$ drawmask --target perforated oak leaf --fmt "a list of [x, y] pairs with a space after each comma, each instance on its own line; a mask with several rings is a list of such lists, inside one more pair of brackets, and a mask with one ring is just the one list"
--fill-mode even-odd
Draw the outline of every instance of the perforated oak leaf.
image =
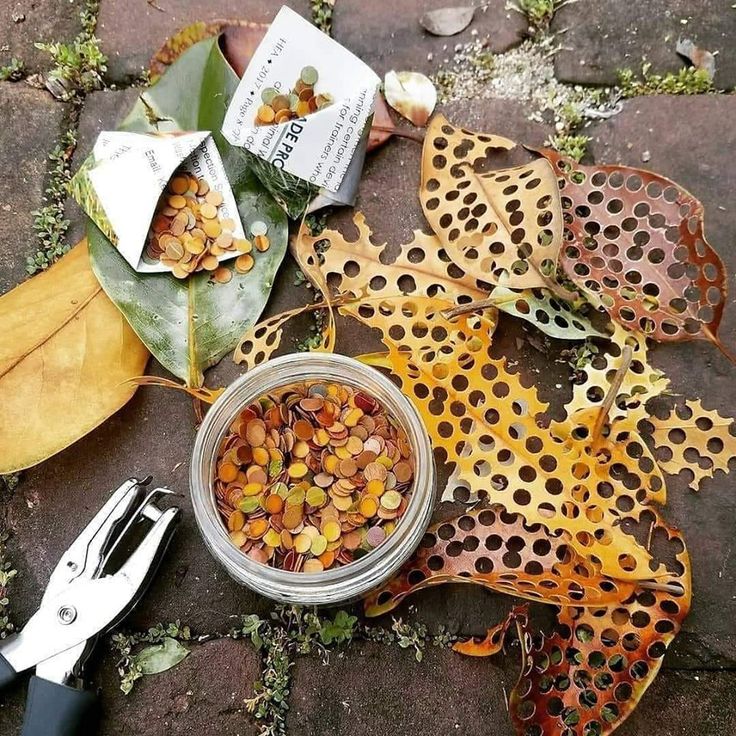
[[648, 434], [655, 448], [657, 464], [668, 474], [676, 475], [684, 472], [690, 476], [689, 485], [694, 490], [699, 490], [702, 479], [713, 477], [717, 470], [729, 473], [729, 461], [736, 458], [736, 428], [733, 418], [721, 416], [717, 411], [704, 408], [700, 399], [688, 400], [674, 406], [664, 419], [654, 415], [647, 418], [644, 423], [649, 429]]
[[556, 287], [554, 277], [563, 231], [562, 213], [556, 175], [550, 164], [543, 158], [514, 168], [478, 173], [474, 167], [496, 149], [511, 149], [517, 144], [499, 136], [478, 134], [453, 126], [441, 115], [436, 115], [429, 125], [423, 146], [420, 197], [425, 216], [450, 257], [466, 272], [479, 279], [510, 288]]
[[559, 177], [565, 223], [565, 244], [562, 250], [561, 265], [574, 283], [605, 308], [613, 319], [630, 329], [639, 331], [659, 341], [708, 339], [727, 354], [717, 335], [725, 302], [726, 278], [722, 261], [704, 237], [703, 207], [699, 200], [669, 179], [645, 170], [622, 166], [583, 166], [548, 148], [537, 151], [552, 164]]
[[648, 526], [651, 544], [662, 549], [667, 560], [668, 576], [658, 579], [659, 589], [640, 588], [625, 600], [602, 607], [565, 607], [560, 610], [557, 629], [552, 636], [523, 637], [524, 655], [520, 677], [509, 698], [509, 710], [517, 733], [521, 736], [585, 736], [610, 734], [631, 713], [660, 668], [667, 647], [679, 630], [689, 610], [691, 598], [690, 565], [682, 536], [668, 526], [651, 510], [639, 511], [638, 520]]
[[491, 508], [470, 511], [456, 518], [433, 525], [427, 532], [415, 554], [389, 582], [370, 594], [365, 601], [365, 611], [368, 616], [382, 615], [392, 610], [407, 596], [419, 590], [449, 582], [478, 584], [503, 593], [555, 605], [582, 605], [599, 606], [625, 599], [634, 592], [634, 582], [618, 581], [601, 575], [599, 567], [580, 555], [571, 547], [566, 534], [551, 534], [540, 524], [529, 525], [521, 515], [509, 513], [501, 506], [496, 505]]
[[547, 408], [533, 388], [526, 387], [518, 375], [510, 373], [504, 360], [491, 357], [489, 330], [482, 316], [464, 314], [450, 321], [442, 315], [447, 303], [425, 297], [401, 297], [377, 302], [343, 305], [339, 310], [381, 330], [393, 371], [405, 392], [419, 409], [435, 448], [443, 450], [449, 462], [456, 463], [459, 478], [476, 492], [486, 493], [491, 503], [500, 502], [512, 513], [521, 513], [529, 524], [542, 523], [552, 532], [567, 531], [571, 544], [580, 555], [600, 561], [602, 573], [629, 580], [651, 577], [648, 552], [620, 529], [621, 510], [617, 507], [617, 496], [630, 497], [629, 487], [639, 487], [640, 478], [628, 468], [625, 476], [600, 479], [596, 470], [597, 459], [565, 448], [551, 432], [539, 427], [535, 418]]
[[292, 241], [292, 252], [304, 273], [316, 287], [325, 293], [329, 282], [331, 293], [353, 295], [357, 297], [415, 293], [430, 296], [450, 295], [459, 303], [490, 299], [495, 308], [531, 323], [550, 336], [561, 339], [580, 340], [592, 335], [601, 335], [588, 318], [575, 312], [566, 302], [556, 299], [542, 289], [515, 291], [502, 287], [493, 287], [465, 273], [459, 266], [452, 262], [436, 236], [416, 230], [412, 240], [396, 249], [385, 243], [373, 243], [371, 230], [362, 212], [355, 212], [353, 219], [358, 232], [356, 240], [351, 240], [338, 230], [328, 229], [313, 237], [304, 224], [300, 230], [298, 237]]

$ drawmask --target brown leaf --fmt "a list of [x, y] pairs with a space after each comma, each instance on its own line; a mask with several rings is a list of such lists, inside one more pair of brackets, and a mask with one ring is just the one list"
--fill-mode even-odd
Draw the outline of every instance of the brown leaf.
[[507, 287], [524, 289], [542, 286], [557, 290], [554, 278], [563, 229], [562, 215], [555, 171], [541, 158], [527, 165], [480, 174], [473, 168], [495, 149], [511, 149], [516, 145], [513, 141], [493, 135], [476, 134], [451, 125], [439, 113], [433, 119], [427, 131], [423, 148], [420, 197], [425, 216], [452, 260], [466, 272], [478, 279]]
[[610, 734], [630, 714], [658, 672], [668, 645], [673, 640], [690, 608], [691, 594], [689, 558], [681, 536], [649, 510], [641, 513], [651, 518], [650, 536], [669, 551], [668, 576], [657, 581], [660, 589], [640, 588], [629, 598], [601, 608], [565, 607], [561, 609], [556, 632], [551, 636], [524, 637], [525, 649], [520, 677], [509, 698], [509, 710], [517, 733], [521, 736], [585, 736]]
[[475, 7], [471, 6], [460, 6], [458, 7], [447, 7], [425, 12], [419, 19], [420, 25], [433, 35], [442, 36], [451, 36], [461, 32], [472, 22], [475, 11]]
[[395, 134], [396, 128], [383, 95], [379, 93], [376, 97], [375, 102], [373, 118], [367, 146], [367, 151], [371, 151], [381, 146]]
[[223, 33], [223, 50], [226, 57], [238, 75], [241, 76], [255, 49], [265, 35], [268, 25], [239, 20], [220, 20], [208, 22], [198, 21], [184, 27], [168, 38], [152, 57], [149, 66], [149, 75], [153, 84], [181, 54], [196, 43], [203, 40]]
[[696, 69], [704, 70], [711, 80], [714, 78], [716, 69], [715, 56], [711, 51], [698, 47], [691, 39], [679, 39], [676, 45], [676, 52], [689, 60]]
[[65, 448], [100, 424], [128, 401], [137, 388], [128, 380], [143, 373], [149, 354], [120, 312], [103, 292], [90, 266], [86, 241], [82, 241], [52, 267], [0, 297], [0, 415], [4, 418], [0, 425], [0, 474], [10, 473], [36, 464]]
[[538, 152], [553, 164], [559, 176], [565, 220], [565, 244], [561, 261], [564, 270], [577, 285], [608, 311], [612, 318], [631, 330], [637, 330], [659, 341], [708, 339], [725, 352], [717, 334], [725, 302], [726, 279], [722, 261], [706, 240], [703, 228], [703, 206], [697, 199], [670, 180], [648, 171], [622, 166], [583, 166], [549, 149]]
[[403, 599], [416, 591], [448, 582], [476, 584], [507, 594], [554, 605], [576, 605], [599, 606], [625, 599], [634, 591], [634, 584], [602, 576], [598, 567], [575, 552], [565, 534], [552, 534], [539, 524], [529, 525], [520, 514], [507, 513], [501, 505], [485, 509], [470, 511], [459, 517], [433, 525], [427, 532], [415, 554], [389, 582], [370, 594], [365, 600], [365, 611], [368, 616], [382, 615], [396, 608]]

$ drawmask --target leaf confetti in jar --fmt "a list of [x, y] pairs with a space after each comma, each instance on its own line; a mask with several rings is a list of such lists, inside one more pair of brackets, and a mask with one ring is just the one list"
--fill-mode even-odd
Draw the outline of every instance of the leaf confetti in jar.
[[408, 507], [415, 475], [413, 455], [409, 441], [398, 423], [375, 398], [350, 386], [334, 383], [294, 383], [259, 397], [239, 412], [223, 439], [217, 457], [215, 487], [217, 506], [232, 543], [255, 561], [292, 572], [318, 572], [351, 563], [382, 544], [391, 535]]

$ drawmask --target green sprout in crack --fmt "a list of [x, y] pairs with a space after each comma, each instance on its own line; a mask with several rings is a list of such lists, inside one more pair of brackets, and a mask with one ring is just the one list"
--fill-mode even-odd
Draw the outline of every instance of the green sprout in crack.
[[27, 271], [31, 274], [49, 267], [70, 248], [64, 239], [70, 222], [64, 218], [64, 206], [68, 191], [68, 185], [71, 178], [71, 160], [76, 144], [76, 132], [70, 129], [64, 135], [61, 141], [49, 155], [51, 166], [49, 174], [49, 183], [45, 191], [42, 208], [32, 213], [35, 221], [33, 226], [40, 244], [38, 251], [27, 259]]
[[14, 569], [11, 562], [7, 559], [7, 548], [6, 546], [9, 536], [6, 532], [0, 532], [0, 640], [5, 638], [14, 631], [14, 627], [9, 617], [9, 588], [12, 581], [17, 576], [17, 570]]
[[565, 4], [567, 0], [516, 0], [507, 5], [508, 8], [515, 10], [526, 16], [532, 35], [536, 37], [542, 36], [548, 32], [551, 22], [557, 10]]
[[0, 67], [0, 81], [18, 81], [23, 78], [25, 71], [24, 62], [14, 57], [13, 57], [7, 65]]
[[335, 0], [311, 0], [312, 21], [314, 25], [326, 34], [331, 36], [332, 30], [332, 24], [333, 8]]
[[78, 36], [69, 43], [35, 43], [36, 47], [50, 54], [54, 65], [46, 78], [47, 87], [56, 98], [66, 101], [80, 101], [88, 92], [103, 88], [103, 77], [107, 69], [107, 58], [100, 48], [100, 41], [95, 35], [99, 0], [88, 0], [80, 14], [82, 29]]
[[669, 72], [663, 75], [651, 74], [651, 64], [647, 63], [642, 66], [641, 77], [637, 78], [631, 68], [618, 71], [618, 81], [622, 98], [627, 98], [645, 95], [665, 94], [686, 95], [702, 94], [715, 91], [713, 82], [707, 71], [693, 67], [684, 67], [676, 73]]
[[544, 144], [552, 147], [562, 155], [572, 159], [579, 163], [587, 152], [587, 145], [591, 139], [589, 136], [580, 134], [576, 135], [569, 134], [567, 135], [561, 135], [553, 136]]

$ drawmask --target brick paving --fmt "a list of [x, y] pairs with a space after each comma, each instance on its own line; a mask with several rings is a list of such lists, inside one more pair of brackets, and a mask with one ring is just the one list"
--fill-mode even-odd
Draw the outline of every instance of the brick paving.
[[[52, 567], [85, 518], [98, 507], [112, 484], [131, 474], [153, 474], [158, 482], [181, 491], [185, 517], [152, 588], [128, 622], [135, 629], [178, 618], [200, 631], [227, 630], [234, 614], [269, 612], [269, 602], [230, 581], [202, 546], [186, 496], [188, 458], [195, 430], [191, 402], [179, 393], [153, 388], [140, 390], [126, 407], [88, 436], [44, 464], [24, 473], [22, 483], [3, 513], [14, 536], [10, 551], [20, 573], [12, 593], [14, 617], [21, 624], [35, 608]], [[361, 643], [332, 656], [327, 666], [316, 655], [296, 660], [288, 731], [305, 734], [512, 734], [503, 698], [515, 681], [517, 664], [512, 656], [475, 661], [430, 646], [422, 663], [396, 646]], [[624, 736], [734, 733], [736, 725], [732, 697], [735, 641], [729, 614], [736, 568], [731, 551], [734, 507], [729, 479], [720, 472], [696, 496], [679, 477], [670, 483], [667, 517], [684, 528], [695, 567], [695, 603], [684, 629], [665, 659], [663, 671], [620, 733]], [[731, 194], [736, 184], [730, 144], [736, 103], [731, 96], [657, 97], [629, 100], [620, 115], [589, 127], [593, 160], [649, 166], [677, 180], [705, 202], [707, 233], [732, 273], [736, 272]], [[171, 672], [144, 680], [129, 698], [118, 692], [114, 655], [101, 651], [90, 667], [93, 684], [103, 686], [104, 736], [198, 733], [244, 736], [257, 730], [241, 705], [259, 671], [259, 657], [249, 644], [224, 640], [195, 645], [191, 657]], [[559, 12], [554, 27], [568, 29], [557, 63], [558, 76], [575, 81], [610, 82], [617, 65], [637, 66], [638, 55], [645, 52], [658, 68], [678, 68], [668, 57], [681, 18], [688, 17], [687, 33], [711, 49], [721, 49], [718, 83], [733, 85], [728, 46], [717, 35], [729, 34], [736, 11], [715, 2], [652, 3], [655, 25], [637, 4], [578, 1]], [[89, 94], [81, 111], [75, 167], [83, 160], [99, 130], [116, 126], [139, 92], [125, 87], [169, 33], [190, 20], [237, 16], [266, 22], [278, 5], [261, 0], [196, 3], [187, 0], [102, 0], [97, 32], [110, 59], [109, 78], [122, 87]], [[2, 138], [0, 293], [25, 278], [25, 257], [35, 250], [30, 212], [41, 204], [47, 155], [64, 128], [71, 108], [21, 83], [1, 83], [0, 104], [7, 113]], [[335, 37], [362, 55], [381, 73], [392, 67], [430, 71], [457, 43], [488, 35], [490, 49], [501, 52], [520, 42], [527, 24], [496, 0], [459, 37], [431, 38], [415, 23], [420, 12], [446, 2], [413, 0], [401, 6], [338, 0], [334, 22]], [[406, 242], [414, 229], [426, 226], [417, 199], [420, 148], [413, 141], [395, 140], [368, 158], [357, 201], [379, 242]], [[676, 390], [703, 397], [704, 403], [732, 414], [735, 396], [732, 368], [708, 343], [655, 347], [653, 360], [668, 372]], [[432, 631], [442, 624], [458, 634], [480, 633], [504, 614], [510, 600], [476, 588], [425, 590], [397, 612], [406, 620], [427, 622]], [[44, 67], [31, 45], [38, 37], [71, 38], [76, 32], [77, 3], [34, 2], [24, 22], [7, 24], [18, 2], [0, 0], [0, 46], [28, 59], [31, 70]], [[529, 121], [526, 106], [512, 101], [487, 100], [453, 104], [442, 111], [455, 122], [539, 145], [553, 132], [549, 125]], [[552, 361], [563, 345], [556, 343], [545, 356], [523, 339], [529, 332], [517, 322], [504, 319], [493, 349], [514, 354], [548, 400], [566, 387], [566, 367]], [[266, 312], [273, 314], [309, 301], [310, 292], [294, 285], [295, 265], [286, 259]], [[19, 732], [25, 684], [0, 697], [0, 733]], [[352, 325], [340, 333], [339, 350], [351, 355], [378, 348], [377, 335]], [[210, 373], [209, 385], [224, 385], [240, 372], [228, 358]], [[736, 311], [728, 305], [722, 333], [727, 344], [736, 344]], [[291, 350], [309, 323], [307, 318], [290, 326], [283, 350]], [[81, 237], [85, 227], [79, 211], [70, 202], [71, 238]], [[350, 211], [337, 212], [330, 224], [350, 231]], [[308, 0], [289, 3], [308, 17]]]

